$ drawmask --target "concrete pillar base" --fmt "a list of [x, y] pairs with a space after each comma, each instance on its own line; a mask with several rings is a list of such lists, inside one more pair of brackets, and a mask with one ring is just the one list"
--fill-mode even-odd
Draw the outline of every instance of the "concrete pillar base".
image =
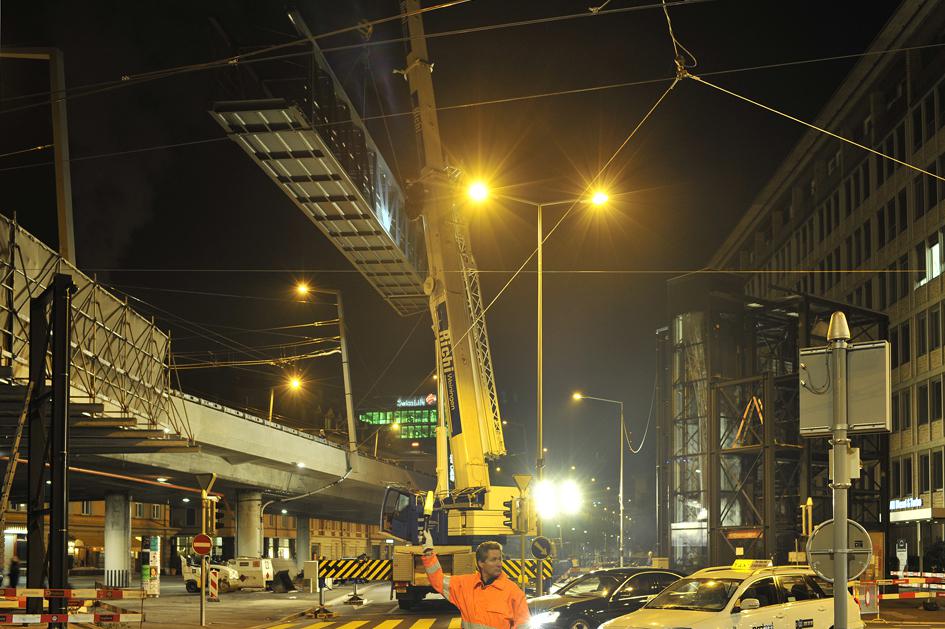
[[130, 553], [131, 531], [131, 522], [129, 494], [121, 493], [106, 493], [105, 500], [105, 519], [104, 542], [105, 568], [105, 585], [109, 587], [128, 587], [130, 583], [131, 558]]
[[261, 512], [262, 502], [262, 492], [247, 490], [242, 490], [237, 493], [237, 529], [236, 552], [238, 556], [251, 557], [260, 557], [262, 550]]

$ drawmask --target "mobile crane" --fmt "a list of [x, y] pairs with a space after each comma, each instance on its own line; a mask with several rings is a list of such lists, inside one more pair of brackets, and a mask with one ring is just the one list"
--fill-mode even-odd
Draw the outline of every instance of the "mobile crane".
[[[407, 217], [405, 196], [333, 72], [299, 10], [291, 10], [287, 17], [301, 38], [310, 40], [311, 54], [287, 65], [278, 59], [245, 68], [246, 76], [261, 87], [266, 99], [216, 101], [210, 115], [260, 168], [366, 278], [399, 314], [411, 314], [429, 308], [436, 340], [439, 395], [435, 492], [388, 487], [381, 512], [381, 529], [409, 544], [395, 548], [393, 577], [401, 605], [408, 608], [432, 589], [420, 562], [419, 534], [424, 528], [432, 533], [444, 572], [471, 572], [475, 567], [472, 545], [485, 539], [503, 539], [509, 535], [534, 530], [532, 510], [519, 488], [491, 484], [488, 464], [506, 453], [476, 264], [469, 246], [469, 229], [460, 206], [462, 175], [447, 164], [441, 147], [431, 73], [418, 0], [403, 0], [402, 7], [411, 46], [403, 74], [409, 84], [422, 169], [410, 192], [411, 207], [418, 207], [426, 256], [422, 255], [416, 222]], [[351, 453], [357, 449], [353, 407], [347, 409]]]
[[[429, 271], [424, 283], [436, 338], [439, 412], [436, 434], [436, 491], [430, 494], [388, 487], [382, 508], [381, 530], [413, 544], [394, 548], [393, 582], [401, 608], [409, 608], [432, 590], [420, 560], [419, 535], [424, 528], [431, 532], [444, 573], [469, 573], [476, 569], [472, 545], [481, 541], [533, 530], [533, 510], [518, 488], [491, 484], [488, 462], [506, 455], [502, 424], [476, 265], [469, 243], [468, 224], [457, 200], [461, 198], [462, 177], [448, 167], [441, 148], [432, 78], [432, 66], [428, 58], [419, 0], [405, 0], [402, 4], [406, 18], [410, 50], [403, 73], [409, 85], [423, 165], [420, 181], [424, 196], [422, 207]], [[450, 486], [449, 453], [453, 460], [454, 481]]]

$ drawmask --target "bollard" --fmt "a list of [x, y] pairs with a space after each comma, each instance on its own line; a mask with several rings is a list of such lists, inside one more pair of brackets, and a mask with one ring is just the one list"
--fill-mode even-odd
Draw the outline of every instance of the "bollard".
[[208, 602], [220, 602], [218, 593], [219, 575], [219, 571], [215, 569], [209, 570], [209, 587]]

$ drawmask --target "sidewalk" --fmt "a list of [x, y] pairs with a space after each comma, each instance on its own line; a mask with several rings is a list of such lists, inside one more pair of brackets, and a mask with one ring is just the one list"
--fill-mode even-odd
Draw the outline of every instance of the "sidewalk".
[[945, 606], [936, 611], [927, 611], [922, 608], [922, 600], [894, 600], [886, 601], [881, 604], [879, 620], [872, 617], [864, 617], [870, 629], [879, 629], [883, 627], [928, 627], [945, 629]]

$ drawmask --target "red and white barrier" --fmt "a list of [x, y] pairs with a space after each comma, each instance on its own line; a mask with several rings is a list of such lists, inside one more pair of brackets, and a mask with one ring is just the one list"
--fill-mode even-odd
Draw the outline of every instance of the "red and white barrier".
[[143, 620], [143, 615], [135, 613], [96, 613], [56, 614], [45, 613], [41, 614], [0, 614], [0, 624], [43, 624], [56, 622], [61, 623], [68, 623], [131, 622], [139, 622]]
[[208, 602], [220, 602], [218, 591], [219, 585], [219, 571], [212, 568], [209, 572], [209, 583]]

